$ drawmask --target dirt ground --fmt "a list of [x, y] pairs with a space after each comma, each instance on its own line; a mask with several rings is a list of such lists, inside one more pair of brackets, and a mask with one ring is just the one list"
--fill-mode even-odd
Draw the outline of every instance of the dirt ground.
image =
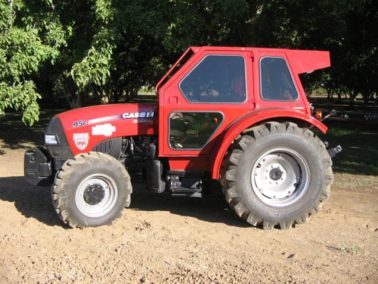
[[3, 125], [0, 129], [0, 283], [69, 283], [73, 282], [86, 283], [297, 283], [378, 283], [378, 177], [346, 174], [336, 174], [332, 195], [319, 214], [315, 216], [307, 223], [290, 230], [274, 230], [266, 231], [248, 226], [237, 218], [220, 196], [214, 196], [203, 199], [170, 197], [161, 195], [150, 195], [135, 189], [131, 208], [125, 209], [122, 217], [109, 226], [84, 229], [70, 229], [63, 226], [58, 220], [50, 204], [49, 189], [29, 186], [23, 179], [23, 155], [25, 148], [32, 146], [31, 141], [41, 142], [41, 133], [15, 129], [9, 125]]

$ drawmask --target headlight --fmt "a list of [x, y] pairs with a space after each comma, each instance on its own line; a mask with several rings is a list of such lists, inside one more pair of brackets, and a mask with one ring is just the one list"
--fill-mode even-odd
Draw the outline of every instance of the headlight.
[[58, 140], [56, 136], [57, 135], [45, 135], [45, 144], [48, 145], [58, 145]]

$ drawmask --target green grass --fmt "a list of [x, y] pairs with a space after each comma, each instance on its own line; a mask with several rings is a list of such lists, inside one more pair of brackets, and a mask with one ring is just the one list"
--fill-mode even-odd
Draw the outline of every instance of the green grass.
[[336, 172], [343, 173], [378, 176], [378, 124], [371, 124], [364, 122], [350, 122], [352, 121], [338, 122], [331, 121], [326, 123], [329, 127], [329, 131], [324, 139], [328, 140], [332, 146], [339, 144], [343, 147], [343, 151], [334, 158], [334, 171]]

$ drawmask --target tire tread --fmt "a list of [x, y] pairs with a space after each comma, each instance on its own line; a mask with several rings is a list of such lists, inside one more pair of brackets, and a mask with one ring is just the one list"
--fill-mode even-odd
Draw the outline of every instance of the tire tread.
[[[296, 124], [292, 122], [285, 122], [283, 123], [272, 121], [251, 128], [246, 132], [235, 140], [230, 149], [223, 163], [223, 171], [222, 176], [224, 176], [223, 181], [224, 186], [223, 190], [227, 202], [239, 217], [245, 220], [253, 226], [261, 226], [265, 229], [271, 229], [277, 227], [284, 229], [288, 229], [293, 227], [297, 224], [302, 224], [308, 221], [311, 216], [319, 212], [326, 199], [330, 198], [331, 186], [333, 182], [332, 161], [327, 151], [323, 142], [310, 130], [305, 128], [301, 128]], [[324, 184], [320, 198], [315, 203], [312, 208], [309, 208], [299, 216], [291, 220], [287, 220], [280, 222], [275, 222], [264, 220], [261, 216], [255, 215], [249, 211], [241, 199], [235, 185], [237, 174], [237, 168], [240, 158], [247, 149], [257, 140], [267, 135], [285, 132], [300, 136], [318, 149], [323, 164], [325, 176], [324, 177]]]
[[[98, 152], [87, 152], [89, 153], [78, 154], [73, 158], [68, 160], [64, 163], [62, 167], [57, 173], [52, 186], [51, 193], [53, 206], [58, 216], [64, 224], [68, 225], [74, 228], [76, 227], [81, 228], [85, 227], [89, 224], [80, 225], [65, 209], [65, 180], [69, 179], [72, 174], [77, 167], [81, 167], [89, 163], [97, 162], [99, 159], [103, 160], [106, 164], [118, 165], [119, 171], [123, 175], [124, 181], [127, 185], [127, 193], [124, 206], [122, 207], [127, 207], [130, 205], [131, 199], [132, 188], [129, 174], [116, 159], [104, 153]], [[122, 211], [113, 219], [106, 225], [110, 225], [114, 220], [118, 218], [122, 215]], [[116, 161], [118, 163], [113, 163]]]

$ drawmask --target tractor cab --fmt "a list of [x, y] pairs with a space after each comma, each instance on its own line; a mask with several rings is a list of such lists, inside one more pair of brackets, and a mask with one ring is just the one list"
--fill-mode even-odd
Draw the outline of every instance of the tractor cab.
[[314, 123], [324, 131], [326, 127], [311, 117], [311, 111], [309, 103], [300, 81], [299, 74], [330, 66], [329, 53], [324, 51], [309, 51], [261, 48], [215, 47], [190, 47], [155, 87], [159, 97], [159, 157], [167, 157], [171, 168], [180, 171], [207, 171], [214, 177], [219, 177], [219, 168], [213, 168], [214, 163], [218, 155], [222, 155], [218, 150], [223, 142], [225, 131], [237, 125], [244, 119], [250, 117], [250, 126], [266, 118], [287, 116], [305, 118], [309, 123]]

